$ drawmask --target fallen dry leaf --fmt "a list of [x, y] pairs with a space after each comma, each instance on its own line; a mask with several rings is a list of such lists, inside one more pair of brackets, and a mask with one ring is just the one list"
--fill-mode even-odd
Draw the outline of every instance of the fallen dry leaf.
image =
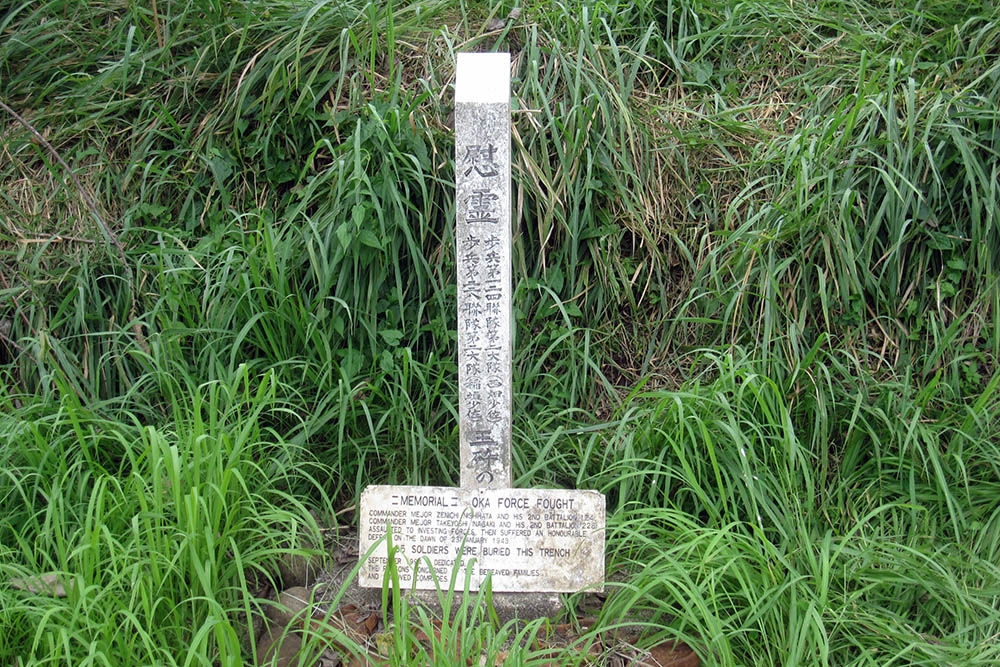
[[687, 645], [679, 641], [667, 641], [650, 649], [636, 658], [632, 665], [636, 667], [699, 667], [701, 663], [696, 653]]
[[371, 636], [374, 632], [377, 626], [379, 618], [375, 612], [362, 610], [353, 605], [344, 605], [337, 610], [345, 626], [354, 632], [365, 637]]

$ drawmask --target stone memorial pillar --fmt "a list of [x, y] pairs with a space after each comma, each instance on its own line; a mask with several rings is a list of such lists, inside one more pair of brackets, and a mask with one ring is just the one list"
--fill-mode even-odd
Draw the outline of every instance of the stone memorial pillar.
[[458, 584], [475, 591], [490, 577], [493, 591], [558, 593], [602, 589], [604, 573], [605, 497], [596, 491], [511, 488], [511, 330], [510, 57], [505, 53], [459, 53], [456, 80], [456, 217], [461, 487], [370, 486], [362, 493], [359, 515], [359, 551], [364, 561], [358, 578], [361, 586], [381, 587], [389, 557], [386, 533], [391, 529], [400, 586], [418, 589], [446, 588], [454, 568], [459, 567]]

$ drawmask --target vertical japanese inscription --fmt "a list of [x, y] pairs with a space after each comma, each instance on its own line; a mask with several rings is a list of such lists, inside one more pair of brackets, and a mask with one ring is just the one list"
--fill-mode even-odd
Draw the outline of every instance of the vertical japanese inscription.
[[460, 53], [457, 61], [455, 125], [456, 131], [456, 233], [458, 276], [458, 326], [461, 480], [462, 487], [503, 488], [511, 486], [511, 274], [510, 105], [510, 59], [507, 53]]

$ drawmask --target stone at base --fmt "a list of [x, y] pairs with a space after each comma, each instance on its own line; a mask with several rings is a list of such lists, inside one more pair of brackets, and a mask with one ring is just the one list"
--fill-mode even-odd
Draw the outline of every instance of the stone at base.
[[[494, 592], [491, 597], [493, 607], [501, 624], [514, 620], [529, 621], [541, 618], [555, 618], [563, 611], [564, 607], [561, 596], [556, 594], [532, 592], [524, 593]], [[410, 604], [420, 604], [433, 616], [440, 616], [443, 612], [439, 596], [436, 591], [418, 590], [405, 593]], [[451, 608], [452, 613], [461, 607], [462, 593], [453, 593]], [[483, 609], [480, 616], [485, 620], [489, 618], [488, 610]], [[477, 593], [471, 592], [466, 594], [473, 598]]]
[[302, 646], [302, 639], [300, 635], [292, 633], [286, 633], [284, 627], [270, 625], [258, 641], [257, 650], [258, 665], [274, 665], [278, 667], [290, 667], [297, 663], [297, 656]]
[[285, 627], [297, 619], [301, 622], [304, 618], [304, 610], [310, 606], [312, 596], [309, 589], [302, 587], [294, 587], [280, 593], [277, 603], [268, 605], [265, 609], [265, 614], [274, 626]]
[[[503, 624], [515, 618], [526, 621], [542, 618], [555, 618], [564, 610], [561, 595], [548, 593], [503, 593], [494, 592], [491, 598], [499, 621]], [[343, 588], [339, 604], [352, 604], [361, 609], [381, 611], [381, 589], [359, 587], [356, 580], [347, 581], [347, 576], [351, 569], [348, 565], [322, 572], [317, 577], [316, 602], [330, 603]], [[403, 592], [411, 604], [421, 604], [433, 617], [440, 617], [443, 611], [436, 591], [418, 590]], [[452, 610], [457, 609], [461, 603], [461, 593], [453, 593]], [[475, 597], [477, 592], [469, 592], [468, 596]], [[487, 618], [488, 614], [485, 609], [482, 618]]]

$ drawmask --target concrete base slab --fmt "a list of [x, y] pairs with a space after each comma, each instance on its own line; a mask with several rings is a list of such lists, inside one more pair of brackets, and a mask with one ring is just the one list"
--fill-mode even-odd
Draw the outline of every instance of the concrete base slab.
[[[512, 620], [530, 621], [541, 618], [553, 619], [559, 616], [564, 608], [561, 596], [549, 593], [524, 593], [494, 592], [490, 599], [499, 621], [502, 625]], [[430, 615], [439, 616], [443, 613], [440, 596], [434, 591], [419, 590], [407, 592], [407, 599], [410, 604], [416, 604], [425, 608]], [[462, 593], [453, 593], [451, 608], [453, 612], [460, 607], [462, 600]], [[481, 609], [483, 619], [489, 618], [489, 610]], [[470, 598], [475, 598], [476, 592], [469, 592]]]

